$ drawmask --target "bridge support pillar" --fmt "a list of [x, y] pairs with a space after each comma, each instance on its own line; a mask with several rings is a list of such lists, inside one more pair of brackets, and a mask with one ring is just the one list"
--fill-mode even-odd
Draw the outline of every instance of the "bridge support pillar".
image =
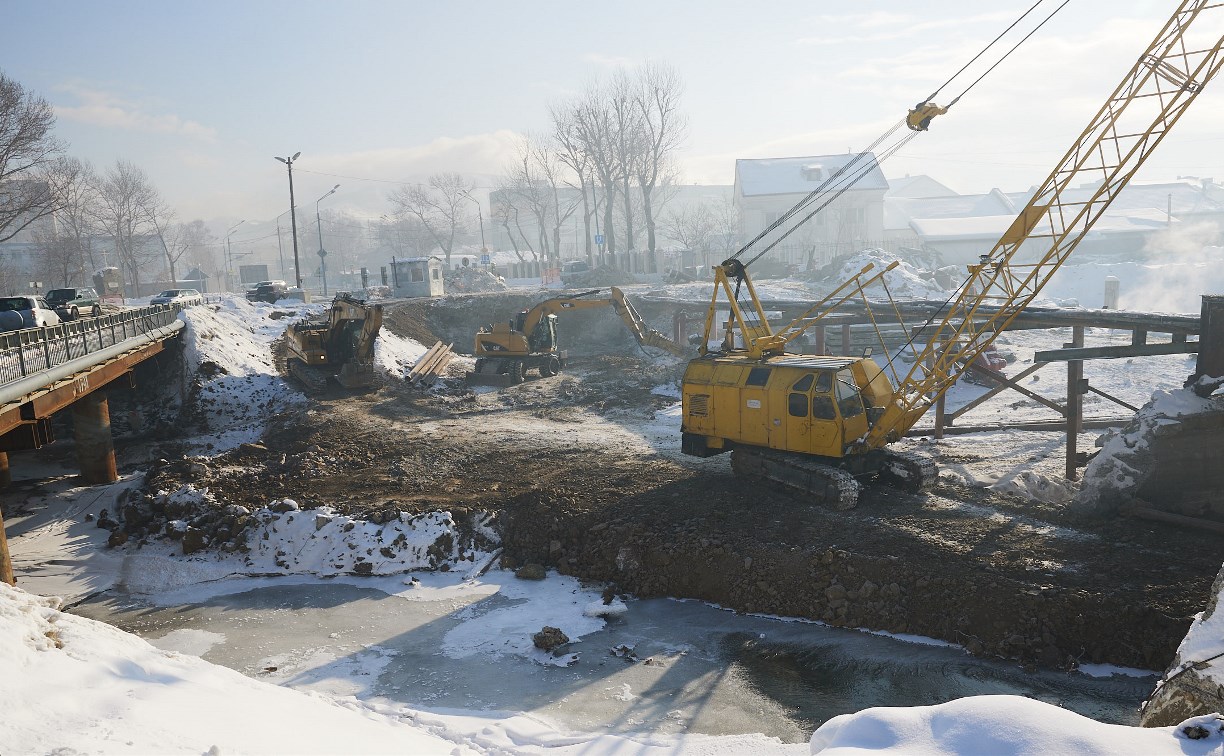
[[82, 479], [89, 484], [113, 483], [118, 477], [110, 424], [108, 401], [104, 391], [95, 391], [76, 400], [72, 406], [74, 436]]

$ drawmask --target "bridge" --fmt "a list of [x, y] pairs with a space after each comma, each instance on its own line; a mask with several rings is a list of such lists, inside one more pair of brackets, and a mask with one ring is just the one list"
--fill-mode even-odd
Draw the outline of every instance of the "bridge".
[[117, 379], [129, 376], [136, 365], [162, 352], [166, 341], [179, 333], [185, 325], [177, 317], [179, 307], [157, 306], [129, 309], [102, 317], [82, 319], [50, 327], [27, 329], [0, 334], [0, 489], [12, 482], [8, 462], [8, 452], [38, 448], [54, 440], [50, 418], [57, 412], [71, 407], [78, 462], [84, 483], [110, 483], [118, 478], [110, 427], [109, 406], [103, 388]]

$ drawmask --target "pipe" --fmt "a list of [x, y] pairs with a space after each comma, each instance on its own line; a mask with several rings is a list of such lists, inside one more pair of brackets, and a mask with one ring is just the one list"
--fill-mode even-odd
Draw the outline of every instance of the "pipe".
[[116, 344], [66, 362], [44, 371], [24, 377], [0, 388], [0, 408], [20, 402], [30, 395], [50, 385], [152, 343], [169, 338], [185, 327], [185, 322], [176, 319], [166, 326], [156, 328]]

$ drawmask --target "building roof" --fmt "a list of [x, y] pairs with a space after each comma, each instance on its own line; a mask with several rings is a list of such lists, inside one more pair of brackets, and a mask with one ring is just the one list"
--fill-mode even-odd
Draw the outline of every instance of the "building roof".
[[859, 154], [866, 155], [866, 160], [855, 164], [851, 171], [867, 170], [849, 191], [887, 190], [889, 185], [872, 153], [849, 153], [836, 155], [761, 159], [736, 159], [735, 184], [740, 197], [788, 194], [807, 194], [816, 189], [833, 174], [844, 167]]
[[900, 178], [888, 178], [888, 197], [908, 197], [912, 198], [927, 197], [943, 197], [956, 195], [958, 193], [927, 175], [907, 176]]

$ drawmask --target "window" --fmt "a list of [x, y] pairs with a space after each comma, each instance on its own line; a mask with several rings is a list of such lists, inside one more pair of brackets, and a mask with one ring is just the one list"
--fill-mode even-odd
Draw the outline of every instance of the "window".
[[433, 280], [438, 280], [439, 278], [440, 271], [437, 269], [433, 269], [431, 272], [431, 276]]
[[415, 267], [411, 269], [411, 282], [420, 282], [424, 280], [422, 271], [419, 267]]
[[788, 412], [791, 417], [808, 417], [809, 413], [809, 406], [808, 395], [805, 393], [795, 393], [793, 392], [788, 394]]
[[821, 420], [832, 420], [836, 419], [832, 397], [817, 394], [813, 397], [812, 404], [812, 414], [813, 418]]
[[808, 374], [804, 376], [792, 386], [792, 391], [801, 392], [807, 392], [811, 387], [815, 377], [811, 374]]
[[767, 384], [771, 370], [768, 368], [761, 368], [752, 368], [745, 383], [745, 386], [764, 386]]
[[833, 375], [831, 372], [823, 371], [818, 374], [818, 378], [816, 384], [816, 392], [821, 393], [829, 393], [832, 388], [833, 382]]
[[836, 386], [836, 393], [838, 409], [843, 418], [851, 418], [863, 414], [864, 410], [862, 399], [857, 389], [853, 383], [849, 371], [839, 374]]

